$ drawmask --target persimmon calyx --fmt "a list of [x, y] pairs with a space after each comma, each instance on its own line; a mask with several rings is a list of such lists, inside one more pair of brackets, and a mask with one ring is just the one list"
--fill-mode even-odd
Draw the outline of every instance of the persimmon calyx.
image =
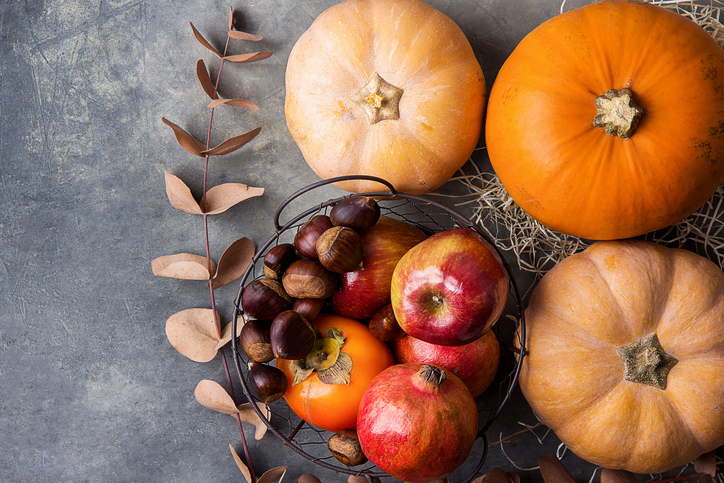
[[352, 358], [341, 350], [345, 342], [345, 338], [340, 330], [333, 327], [327, 333], [326, 337], [318, 338], [314, 346], [304, 359], [297, 360], [292, 363], [292, 369], [294, 376], [293, 386], [300, 383], [316, 371], [320, 382], [327, 384], [349, 384], [353, 365]]
[[376, 72], [366, 85], [351, 97], [351, 98], [365, 113], [371, 125], [384, 120], [396, 120], [400, 118], [399, 107], [400, 100], [404, 91], [386, 81]]
[[594, 127], [602, 127], [606, 133], [612, 136], [618, 136], [624, 139], [630, 138], [639, 124], [640, 120], [645, 111], [633, 101], [633, 93], [628, 87], [617, 91], [612, 89], [595, 99], [596, 113], [593, 123]]
[[651, 385], [663, 390], [667, 387], [667, 377], [670, 371], [679, 361], [664, 351], [656, 334], [654, 334], [631, 345], [617, 349], [624, 363], [624, 379], [633, 382], [647, 385]]

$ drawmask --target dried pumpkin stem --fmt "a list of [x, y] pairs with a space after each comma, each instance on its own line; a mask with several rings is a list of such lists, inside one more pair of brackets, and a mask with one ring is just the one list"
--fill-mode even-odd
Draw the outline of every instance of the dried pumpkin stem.
[[371, 125], [384, 120], [396, 120], [400, 118], [399, 109], [399, 104], [404, 90], [387, 82], [376, 72], [370, 80], [361, 90], [354, 94], [351, 98], [366, 114]]
[[596, 98], [595, 103], [597, 109], [593, 124], [596, 127], [602, 127], [606, 133], [612, 136], [618, 136], [623, 139], [627, 139], [631, 137], [638, 125], [641, 117], [643, 116], [644, 110], [634, 102], [632, 90], [626, 88], [617, 91], [612, 89], [608, 91], [603, 95]]
[[655, 333], [651, 336], [626, 347], [620, 348], [618, 351], [622, 358], [624, 365], [624, 379], [637, 383], [654, 386], [662, 390], [666, 389], [668, 372], [678, 363], [678, 360], [664, 351]]

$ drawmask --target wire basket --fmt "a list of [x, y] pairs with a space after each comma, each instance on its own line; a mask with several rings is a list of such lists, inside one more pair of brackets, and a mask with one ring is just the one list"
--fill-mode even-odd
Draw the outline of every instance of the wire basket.
[[[270, 249], [281, 243], [292, 243], [297, 230], [312, 216], [328, 213], [335, 204], [346, 198], [360, 195], [374, 197], [380, 207], [381, 215], [406, 222], [429, 234], [457, 227], [468, 227], [476, 231], [493, 246], [502, 260], [510, 282], [510, 294], [504, 313], [493, 329], [501, 346], [501, 357], [498, 375], [488, 389], [476, 399], [479, 415], [478, 439], [482, 440], [482, 448], [477, 464], [468, 476], [461, 481], [465, 483], [472, 481], [481, 470], [487, 457], [488, 442], [486, 433], [511, 397], [516, 385], [525, 349], [525, 322], [521, 294], [510, 267], [494, 241], [470, 220], [454, 210], [442, 204], [420, 196], [397, 192], [392, 184], [383, 179], [371, 176], [346, 176], [321, 181], [300, 189], [281, 203], [274, 216], [275, 232], [257, 252], [240, 281], [232, 322], [232, 333], [237, 334], [238, 323], [246, 323], [247, 318], [241, 306], [241, 298], [244, 287], [253, 280], [263, 277], [263, 258]], [[373, 478], [389, 477], [371, 463], [352, 468], [344, 465], [333, 457], [326, 444], [331, 432], [315, 428], [295, 415], [282, 399], [268, 405], [268, 413], [264, 414], [256, 403], [251, 405], [270, 431], [297, 454], [320, 466], [340, 473], [366, 477], [370, 482]], [[355, 179], [374, 181], [387, 187], [389, 191], [351, 193], [316, 205], [295, 216], [282, 225], [280, 221], [281, 214], [288, 205], [301, 196], [325, 185]], [[244, 351], [239, 347], [238, 338], [232, 338], [233, 357], [242, 389], [249, 401], [255, 402], [259, 401], [247, 384], [246, 368], [249, 360]], [[469, 460], [478, 457], [471, 455]]]

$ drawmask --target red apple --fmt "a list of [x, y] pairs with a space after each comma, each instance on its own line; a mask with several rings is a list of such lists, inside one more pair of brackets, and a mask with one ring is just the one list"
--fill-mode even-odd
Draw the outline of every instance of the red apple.
[[332, 310], [339, 315], [359, 320], [369, 319], [384, 306], [390, 303], [390, 290], [392, 274], [397, 263], [408, 250], [426, 238], [425, 234], [417, 228], [407, 223], [383, 216], [374, 226], [362, 235], [363, 257], [363, 268], [359, 270], [340, 274], [340, 282], [331, 299]]
[[491, 245], [475, 230], [464, 227], [436, 233], [414, 247], [401, 258], [394, 271], [391, 286], [391, 301], [395, 315], [400, 326], [408, 335], [433, 344], [449, 346], [463, 345], [474, 341], [490, 329], [502, 314], [508, 297], [509, 280], [501, 259]]
[[394, 356], [397, 363], [415, 362], [425, 364], [429, 364], [454, 373], [465, 383], [474, 399], [483, 393], [493, 381], [497, 373], [500, 359], [500, 346], [494, 331], [490, 330], [477, 340], [461, 346], [444, 346], [428, 343], [409, 336], [396, 340], [392, 343]]

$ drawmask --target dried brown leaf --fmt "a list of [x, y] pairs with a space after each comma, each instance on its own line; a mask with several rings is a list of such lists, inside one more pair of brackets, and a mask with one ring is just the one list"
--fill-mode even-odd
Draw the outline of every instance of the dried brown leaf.
[[549, 455], [538, 458], [538, 461], [541, 473], [545, 483], [576, 483], [576, 482], [572, 475], [555, 455]]
[[299, 477], [298, 482], [299, 483], [321, 483], [320, 479], [314, 475], [310, 474], [304, 474]]
[[219, 383], [209, 380], [201, 380], [196, 386], [194, 394], [198, 403], [207, 408], [222, 413], [232, 415], [237, 414], [239, 411], [230, 395]]
[[228, 32], [228, 37], [235, 39], [242, 40], [256, 41], [260, 41], [264, 38], [258, 35], [246, 33], [241, 31], [233, 30], [230, 28]]
[[261, 196], [264, 192], [264, 188], [250, 187], [240, 183], [225, 183], [211, 188], [206, 194], [206, 214], [218, 214], [223, 212], [235, 205], [250, 198]]
[[256, 248], [253, 241], [244, 237], [233, 242], [224, 252], [221, 257], [212, 283], [214, 288], [220, 287], [240, 278], [245, 272], [255, 253]]
[[[233, 323], [227, 323], [222, 330], [221, 338], [217, 341], [216, 348], [217, 350], [221, 348], [231, 341], [232, 335]], [[241, 332], [242, 324], [237, 324], [237, 332], [236, 337], [240, 336]]]
[[269, 51], [263, 51], [257, 52], [244, 54], [240, 54], [223, 57], [223, 59], [231, 62], [238, 63], [246, 63], [258, 61], [266, 59], [270, 57], [273, 53]]
[[[166, 321], [166, 334], [169, 341], [178, 352], [196, 362], [207, 362], [213, 359], [218, 351], [217, 347], [219, 340], [216, 334], [216, 323], [212, 309], [192, 308], [174, 314]], [[216, 317], [219, 317], [217, 312]]]
[[198, 203], [194, 198], [189, 188], [182, 180], [168, 172], [165, 172], [165, 179], [167, 196], [173, 207], [185, 212], [193, 214], [203, 214], [203, 213]]
[[521, 478], [519, 474], [511, 472], [507, 472], [507, 474], [510, 479], [513, 483], [519, 483], [521, 482]]
[[218, 99], [218, 95], [215, 87], [213, 82], [210, 77], [204, 61], [200, 59], [197, 61], [196, 68], [197, 76], [203, 89], [208, 96], [212, 99]]
[[230, 449], [233, 457], [237, 465], [241, 471], [245, 478], [248, 483], [252, 483], [252, 479], [251, 474], [248, 468], [244, 463], [241, 458], [231, 444], [228, 445]]
[[697, 483], [711, 483], [712, 480], [713, 482], [713, 477], [711, 476], [712, 475], [704, 474], [697, 479]]
[[249, 142], [261, 132], [261, 127], [260, 127], [238, 136], [233, 137], [210, 149], [202, 151], [202, 155], [226, 155], [240, 148]]
[[[260, 440], [266, 432], [268, 428], [264, 422], [259, 417], [251, 405], [251, 403], [244, 403], [238, 407], [238, 413], [233, 416], [238, 416], [241, 421], [252, 424], [256, 427], [255, 436], [255, 440]], [[271, 416], [271, 412], [269, 407], [260, 402], [256, 402], [257, 405], [268, 421]]]
[[[177, 254], [162, 256], [155, 259], [151, 262], [153, 272], [155, 276], [159, 276], [187, 280], [209, 280], [211, 276], [209, 270], [209, 262], [206, 257], [187, 253], [181, 253]], [[211, 268], [212, 272], [216, 271], [216, 265], [211, 261]]]
[[[367, 478], [363, 476], [360, 476], [352, 475], [348, 477], [348, 483], [369, 483]], [[376, 477], [372, 478], [373, 483], [381, 483], [381, 482], [380, 478]]]
[[162, 122], [170, 127], [171, 127], [180, 146], [188, 152], [197, 156], [203, 157], [205, 155], [201, 153], [206, 150], [206, 146], [190, 134], [174, 123], [163, 117]]
[[194, 35], [197, 40], [206, 48], [216, 55], [217, 57], [222, 58], [222, 55], [203, 37], [198, 31], [192, 23], [190, 23]]
[[285, 474], [288, 467], [286, 466], [281, 466], [270, 469], [262, 474], [257, 480], [257, 483], [272, 483], [277, 481], [281, 482], [281, 481]]
[[241, 99], [214, 99], [207, 107], [211, 108], [215, 108], [220, 106], [224, 104], [236, 107], [239, 107], [255, 111], [259, 110], [259, 106], [252, 102], [247, 100]]
[[710, 476], [715, 476], [717, 471], [716, 462], [716, 451], [711, 451], [700, 456], [694, 460], [694, 466], [695, 470], [699, 473], [705, 473]]
[[624, 470], [618, 470], [603, 468], [601, 471], [601, 475], [600, 479], [601, 483], [636, 483], [638, 480], [636, 476], [632, 473]]
[[233, 9], [230, 5], [229, 11], [228, 24], [228, 29], [231, 30], [232, 30], [235, 24], [235, 21]]

